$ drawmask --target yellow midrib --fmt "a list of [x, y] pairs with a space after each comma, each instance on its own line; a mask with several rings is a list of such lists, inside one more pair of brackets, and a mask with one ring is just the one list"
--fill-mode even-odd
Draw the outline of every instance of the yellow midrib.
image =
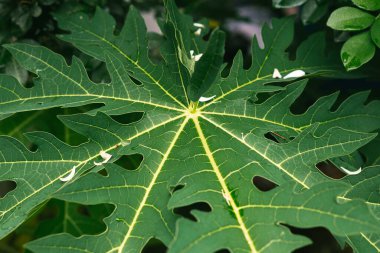
[[[139, 62], [132, 59], [127, 55], [118, 47], [114, 44], [104, 38], [93, 32], [87, 29], [82, 30], [92, 35], [107, 44], [113, 48], [126, 59], [134, 65], [140, 70], [150, 79], [167, 95], [180, 106], [186, 109], [186, 106], [185, 106], [179, 101], [170, 93], [148, 72], [137, 63]], [[83, 28], [74, 23], [71, 24], [82, 29]]]
[[[62, 177], [72, 170], [71, 166], [68, 170], [63, 173], [62, 173], [45, 185], [19, 201], [12, 206], [10, 207], [6, 210], [0, 211], [0, 221], [4, 216], [6, 214], [12, 210], [20, 204], [27, 200], [38, 193], [42, 191], [42, 190], [56, 182]], [[130, 141], [155, 129], [171, 122], [183, 117], [183, 114], [178, 116], [170, 119], [166, 121], [160, 123], [138, 133], [128, 139]], [[84, 165], [90, 161], [98, 157], [100, 155], [98, 154], [97, 154], [93, 156], [83, 161], [82, 161], [75, 166], [80, 169], [80, 166]], [[111, 147], [103, 151], [108, 152], [119, 146], [115, 145]], [[57, 161], [60, 162], [66, 162], [64, 161]]]
[[[119, 247], [116, 247], [117, 251], [117, 252], [122, 253], [125, 246], [132, 233], [140, 215], [144, 207], [152, 189], [154, 186], [159, 175], [160, 175], [161, 171], [178, 139], [189, 119], [187, 116], [179, 128], [170, 144], [161, 161], [155, 173], [154, 173], [150, 183], [146, 190], [143, 198], [140, 203], [138, 208], [128, 229], [128, 231]], [[114, 248], [107, 252], [111, 252], [116, 250]]]
[[288, 172], [285, 168], [282, 167], [282, 164], [279, 164], [274, 161], [257, 150], [257, 149], [250, 145], [242, 139], [222, 126], [218, 124], [210, 119], [206, 118], [208, 117], [200, 116], [204, 119], [215, 126], [231, 136], [232, 137], [246, 146], [257, 153], [259, 155], [267, 161], [272, 164], [280, 170], [299, 184], [303, 186], [304, 188], [309, 189], [310, 187], [303, 181], [302, 181], [292, 174]]
[[258, 253], [258, 252], [254, 245], [253, 241], [245, 224], [241, 215], [240, 214], [239, 209], [231, 195], [231, 194], [215, 160], [211, 151], [208, 145], [207, 140], [204, 135], [199, 123], [198, 117], [193, 117], [193, 121], [200, 139], [203, 147], [211, 165], [224, 192], [230, 200], [230, 204], [237, 220], [239, 224], [240, 228], [249, 247], [252, 253]]

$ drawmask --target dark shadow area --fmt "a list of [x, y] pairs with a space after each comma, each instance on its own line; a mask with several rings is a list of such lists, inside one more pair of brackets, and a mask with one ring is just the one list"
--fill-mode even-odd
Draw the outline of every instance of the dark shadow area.
[[130, 170], [136, 170], [140, 165], [143, 159], [143, 156], [140, 154], [135, 154], [131, 155], [125, 155], [121, 156], [118, 160], [113, 163], [116, 164], [125, 169]]
[[107, 176], [108, 176], [107, 170], [106, 169], [102, 169], [97, 172], [97, 173], [101, 175], [106, 177]]
[[229, 253], [231, 252], [227, 249], [221, 249], [215, 252], [216, 253]]
[[130, 75], [129, 76], [129, 77], [133, 83], [134, 83], [139, 86], [143, 84], [141, 82]]
[[119, 115], [112, 115], [111, 118], [119, 123], [123, 124], [127, 124], [138, 121], [144, 116], [144, 113], [142, 112], [133, 112], [135, 113], [130, 113]]
[[260, 190], [260, 191], [265, 192], [269, 191], [277, 187], [278, 185], [264, 178], [259, 176], [255, 176], [252, 181], [255, 187]]
[[318, 168], [319, 172], [320, 171], [325, 175], [333, 179], [339, 179], [343, 178], [346, 174], [345, 174], [328, 161], [324, 161], [319, 163], [315, 166]]
[[198, 202], [200, 203], [194, 203], [194, 204], [182, 207], [179, 207], [174, 209], [174, 213], [175, 213], [184, 217], [190, 220], [195, 221], [196, 221], [196, 219], [191, 213], [192, 210], [197, 210], [205, 212], [211, 212], [211, 208], [207, 203], [203, 202]]
[[167, 248], [168, 249], [160, 240], [153, 238], [151, 239], [150, 239], [144, 247], [142, 251], [140, 252], [145, 253], [163, 253], [167, 252]]
[[29, 151], [34, 152], [36, 152], [38, 150], [38, 146], [36, 144], [32, 143], [29, 145], [28, 146]]
[[171, 187], [171, 193], [173, 193], [185, 187], [184, 185], [178, 185], [174, 187]]
[[343, 249], [341, 249], [338, 243], [332, 234], [326, 229], [321, 227], [304, 229], [292, 227], [293, 226], [286, 225], [293, 233], [306, 236], [314, 242], [312, 244], [296, 250], [292, 253], [353, 253], [352, 249], [348, 246]]
[[17, 185], [16, 182], [9, 180], [3, 180], [5, 181], [0, 181], [0, 199], [4, 198], [7, 194], [15, 189]]

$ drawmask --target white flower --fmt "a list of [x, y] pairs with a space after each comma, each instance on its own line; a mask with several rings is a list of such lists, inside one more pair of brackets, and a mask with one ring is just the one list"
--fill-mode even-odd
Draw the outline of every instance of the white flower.
[[94, 162], [95, 165], [99, 166], [103, 164], [108, 162], [111, 158], [113, 156], [109, 154], [104, 151], [102, 151], [98, 154], [104, 159], [102, 162]]
[[63, 182], [66, 182], [71, 180], [74, 176], [76, 171], [76, 166], [73, 166], [73, 167], [69, 174], [65, 177], [58, 178]]
[[296, 78], [297, 78], [301, 77], [305, 75], [305, 72], [301, 70], [296, 70], [286, 75], [283, 79]]
[[201, 97], [199, 98], [199, 102], [206, 102], [211, 100], [217, 96], [215, 95], [214, 95], [210, 97]]
[[202, 29], [206, 27], [202, 24], [200, 23], [194, 23], [193, 25], [198, 28], [194, 33], [195, 35], [200, 36], [201, 34]]
[[278, 69], [276, 68], [275, 68], [273, 73], [272, 78], [278, 79], [282, 78], [282, 76]]
[[200, 28], [205, 28], [205, 26], [203, 24], [199, 23], [193, 23], [194, 26]]
[[197, 55], [194, 55], [194, 50], [190, 50], [190, 55], [192, 60], [193, 58], [195, 62], [199, 61], [200, 59], [203, 55], [202, 53]]
[[361, 166], [358, 170], [354, 171], [350, 171], [344, 168], [345, 167], [340, 167], [342, 171], [348, 175], [355, 175], [359, 174], [362, 170]]

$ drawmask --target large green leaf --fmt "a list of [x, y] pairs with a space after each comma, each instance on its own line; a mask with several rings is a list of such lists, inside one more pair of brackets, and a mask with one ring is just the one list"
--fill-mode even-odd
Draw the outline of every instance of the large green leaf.
[[[356, 177], [348, 177], [347, 181], [354, 186], [342, 196], [339, 197], [339, 200], [344, 201], [349, 201], [352, 199], [357, 198], [364, 199], [369, 206], [373, 209], [374, 213], [379, 214], [380, 212], [380, 190], [379, 186], [380, 176], [379, 174], [380, 166], [371, 166], [364, 169], [363, 173]], [[349, 236], [347, 241], [353, 248], [357, 252], [378, 252], [380, 249], [380, 233], [366, 233], [362, 232], [361, 234]]]
[[[71, 32], [60, 37], [85, 53], [106, 63], [112, 82], [98, 85], [89, 79], [81, 61], [74, 57], [69, 67], [62, 56], [42, 47], [23, 44], [11, 44], [6, 46], [23, 67], [37, 75], [33, 88], [24, 88], [14, 77], [0, 76], [0, 86], [3, 91], [0, 102], [0, 113], [5, 114], [55, 107], [74, 107], [96, 103], [104, 105], [90, 113], [59, 117], [67, 127], [89, 139], [78, 146], [70, 146], [48, 133], [39, 132], [30, 133], [26, 136], [39, 148], [33, 153], [12, 137], [0, 136], [0, 180], [14, 180], [18, 186], [1, 200], [1, 236], [5, 236], [18, 226], [43, 203], [52, 198], [88, 205], [109, 203], [115, 206], [113, 213], [104, 220], [108, 229], [97, 235], [85, 235], [78, 238], [68, 234], [51, 235], [28, 244], [28, 248], [36, 252], [140, 252], [151, 238], [159, 239], [173, 251], [185, 249], [198, 252], [198, 246], [204, 246], [203, 251], [228, 248], [233, 251], [278, 252], [280, 240], [282, 252], [289, 252], [308, 243], [308, 239], [291, 233], [282, 223], [298, 227], [326, 226], [333, 234], [354, 236], [363, 233], [380, 233], [380, 222], [364, 197], [349, 197], [345, 195], [352, 187], [350, 183], [331, 180], [317, 169], [316, 164], [329, 159], [350, 154], [373, 139], [380, 122], [379, 101], [366, 103], [368, 93], [359, 93], [348, 98], [334, 111], [330, 110], [337, 99], [337, 94], [320, 98], [302, 115], [294, 115], [289, 109], [301, 94], [307, 81], [303, 80], [284, 87], [278, 84], [285, 80], [272, 77], [275, 67], [285, 76], [295, 70], [302, 70], [311, 75], [338, 75], [340, 70], [331, 53], [326, 57], [322, 34], [314, 35], [300, 45], [292, 61], [286, 52], [293, 38], [293, 19], [274, 20], [271, 28], [264, 26], [263, 33], [265, 47], [261, 49], [254, 39], [252, 47], [252, 67], [243, 70], [241, 53], [237, 54], [227, 76], [220, 75], [224, 66], [220, 59], [223, 37], [221, 31], [215, 31], [208, 42], [197, 34], [190, 18], [179, 13], [172, 1], [166, 1], [167, 15], [161, 26], [164, 33], [161, 62], [153, 65], [147, 50], [146, 30], [142, 18], [134, 8], [130, 9], [125, 25], [118, 34], [114, 33], [115, 21], [99, 8], [92, 19], [82, 13], [69, 17], [57, 17], [60, 27]], [[199, 222], [188, 221], [173, 212], [173, 209], [201, 202], [206, 203], [212, 208], [210, 213], [193, 211]], [[121, 167], [113, 163], [124, 155], [141, 154], [144, 160], [136, 170]], [[251, 181], [257, 175], [279, 185], [276, 189], [263, 194]], [[118, 123], [109, 116], [144, 111], [141, 120], [128, 124]], [[212, 70], [204, 72], [202, 60], [192, 62], [190, 51], [203, 52], [207, 63], [213, 63]], [[93, 163], [101, 161], [101, 151], [112, 155], [110, 162], [97, 166]], [[74, 166], [78, 169], [74, 178], [68, 182], [61, 182], [60, 178], [69, 174]], [[267, 133], [282, 135], [282, 143], [274, 142]], [[196, 101], [199, 96], [216, 96], [207, 103]], [[264, 93], [269, 98], [263, 101], [257, 99], [257, 93]], [[200, 79], [211, 74], [200, 86], [192, 81]], [[337, 197], [346, 197], [347, 201], [339, 202]], [[195, 95], [190, 98], [188, 86]], [[217, 233], [212, 233], [217, 226]]]

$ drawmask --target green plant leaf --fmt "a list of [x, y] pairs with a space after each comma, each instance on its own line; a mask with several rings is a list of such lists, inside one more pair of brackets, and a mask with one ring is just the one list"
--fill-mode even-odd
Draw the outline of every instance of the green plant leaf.
[[205, 52], [195, 66], [195, 71], [191, 78], [190, 83], [188, 87], [188, 95], [191, 100], [197, 102], [203, 93], [207, 91], [214, 82], [220, 72], [220, 68], [223, 62], [224, 51], [225, 37], [224, 33], [220, 31], [216, 30], [211, 35], [209, 44]]
[[325, 16], [328, 10], [329, 5], [328, 2], [320, 3], [316, 0], [310, 0], [305, 3], [305, 4], [302, 9], [301, 15], [301, 19], [304, 25], [315, 23], [320, 20], [323, 16]]
[[365, 32], [354, 36], [348, 39], [344, 44], [341, 50], [341, 58], [343, 63], [345, 67], [348, 71], [356, 69], [368, 62], [372, 59], [375, 54], [376, 48], [371, 38], [370, 32]]
[[[371, 167], [366, 167], [362, 173], [355, 177], [347, 177], [346, 181], [350, 183], [353, 187], [342, 196], [338, 197], [342, 201], [349, 201], [354, 198], [359, 199], [364, 199], [368, 205], [378, 217], [380, 213], [380, 191], [379, 186], [380, 178], [379, 174], [380, 166], [369, 166]], [[379, 233], [361, 233], [357, 235], [352, 235], [347, 237], [347, 241], [353, 248], [357, 252], [375, 252], [379, 251], [380, 247], [379, 241], [380, 235]]]
[[[26, 135], [37, 147], [36, 151], [30, 151], [13, 137], [0, 136], [0, 180], [16, 181], [17, 187], [2, 198], [0, 217], [2, 238], [23, 222], [44, 203], [52, 198], [86, 205], [111, 204], [116, 208], [104, 221], [107, 228], [99, 234], [75, 237], [66, 233], [51, 235], [29, 243], [26, 248], [38, 252], [140, 252], [151, 238], [156, 238], [174, 251], [190, 238], [206, 238], [198, 245], [206, 245], [204, 249], [220, 250], [227, 247], [233, 251], [278, 252], [280, 240], [282, 252], [290, 252], [310, 242], [307, 238], [292, 233], [284, 224], [299, 227], [325, 226], [335, 235], [358, 235], [362, 233], [380, 233], [380, 221], [364, 199], [349, 198], [345, 194], [353, 187], [350, 182], [335, 182], [317, 170], [316, 164], [337, 157], [348, 155], [375, 138], [380, 125], [379, 101], [367, 102], [368, 92], [358, 93], [348, 98], [332, 111], [338, 94], [320, 98], [302, 114], [293, 114], [290, 109], [304, 90], [307, 79], [291, 83], [296, 78], [282, 79], [272, 77], [276, 67], [283, 76], [296, 71], [312, 76], [340, 75], [342, 69], [332, 54], [326, 54], [323, 34], [315, 34], [301, 44], [291, 60], [287, 51], [293, 39], [293, 19], [274, 20], [263, 28], [264, 48], [260, 48], [254, 39], [252, 45], [252, 65], [247, 69], [243, 68], [242, 54], [238, 52], [228, 72], [221, 61], [223, 34], [216, 30], [208, 41], [197, 35], [192, 20], [178, 11], [172, 1], [166, 1], [166, 18], [160, 25], [164, 33], [161, 59], [153, 64], [148, 53], [145, 25], [138, 11], [131, 6], [125, 23], [118, 34], [114, 32], [115, 22], [109, 14], [99, 9], [92, 18], [80, 13], [72, 16], [57, 16], [60, 27], [68, 32], [60, 37], [85, 53], [105, 63], [111, 79], [111, 83], [95, 83], [89, 78], [81, 61], [74, 57], [69, 66], [63, 57], [43, 47], [24, 44], [10, 44], [6, 47], [25, 69], [36, 74], [33, 87], [25, 88], [15, 78], [5, 75], [0, 76], [0, 113], [5, 115], [54, 107], [76, 107], [98, 103], [98, 108], [82, 114], [60, 116], [60, 121], [69, 128], [88, 140], [74, 147], [45, 132], [33, 132]], [[201, 202], [210, 206], [211, 212], [192, 211], [198, 222], [187, 221], [175, 212], [176, 208], [190, 206]], [[138, 168], [123, 168], [118, 161], [123, 157], [137, 154], [144, 158]], [[265, 194], [252, 183], [254, 177], [265, 178], [278, 186]], [[116, 122], [111, 116], [128, 114], [131, 118], [137, 112], [143, 112], [142, 118], [127, 124]], [[204, 55], [192, 68], [189, 64], [191, 50], [196, 47]], [[207, 102], [189, 103], [200, 96], [216, 96]], [[213, 63], [213, 70], [205, 72], [201, 66], [205, 63]], [[72, 172], [76, 168], [73, 178], [65, 183], [61, 179]], [[217, 226], [221, 233], [204, 234]], [[111, 155], [111, 160], [103, 161], [104, 152]], [[281, 136], [282, 142], [273, 141], [273, 135]], [[336, 201], [341, 195], [348, 199], [342, 203]], [[194, 97], [189, 97], [188, 88], [194, 89]], [[185, 246], [195, 251], [197, 243]], [[201, 86], [193, 80], [202, 80]], [[262, 94], [267, 99], [258, 99]]]
[[286, 8], [299, 6], [308, 1], [306, 0], [272, 0], [273, 6], [277, 8]]
[[375, 11], [380, 9], [380, 2], [377, 0], [352, 0], [353, 3], [357, 6], [363, 9], [371, 11]]
[[375, 139], [361, 149], [362, 153], [365, 155], [366, 161], [366, 165], [369, 166], [380, 165], [380, 154], [377, 149], [378, 146], [379, 148], [380, 142], [380, 136], [377, 136]]
[[[250, 229], [246, 231], [255, 242], [255, 249], [251, 249], [251, 252], [275, 252], [284, 251], [289, 252], [299, 245], [303, 245], [307, 242], [295, 238], [291, 242], [288, 229], [278, 224], [278, 220], [287, 224], [296, 224], [303, 227], [316, 227], [314, 215], [325, 222], [324, 226], [328, 227], [336, 234], [341, 234], [340, 230], [345, 231], [342, 235], [350, 233], [349, 228], [345, 227], [347, 220], [353, 221], [351, 215], [355, 213], [360, 215], [362, 211], [367, 212], [365, 207], [356, 209], [352, 204], [338, 204], [335, 196], [341, 194], [350, 187], [331, 182], [329, 183], [316, 185], [309, 190], [303, 193], [296, 193], [290, 184], [286, 187], [280, 187], [268, 193], [264, 193], [253, 190], [246, 195], [248, 203], [239, 207], [240, 213], [244, 213], [244, 217], [251, 216], [256, 218], [245, 219], [247, 224]], [[186, 234], [186, 236], [176, 237], [171, 247], [169, 252], [198, 252], [202, 249], [212, 252], [219, 249], [223, 246], [232, 250], [237, 251], [244, 242], [236, 242], [236, 240], [227, 240], [226, 233], [232, 238], [236, 237], [235, 233], [241, 233], [234, 224], [236, 218], [228, 214], [214, 212], [211, 214], [206, 214], [198, 212], [193, 212], [197, 219], [197, 223], [186, 220], [180, 220], [179, 225], [178, 234]], [[260, 229], [262, 233], [258, 234], [253, 232], [254, 228]], [[360, 220], [357, 225], [362, 227]], [[340, 209], [345, 205], [347, 209]], [[340, 214], [336, 210], [342, 210]], [[218, 217], [211, 217], [214, 215], [218, 215]], [[203, 231], [198, 231], [201, 227]], [[272, 238], [282, 238], [278, 240]], [[372, 221], [377, 222], [376, 218]]]
[[379, 49], [380, 47], [380, 14], [376, 19], [372, 26], [370, 31], [371, 33], [371, 37], [373, 41]]
[[373, 15], [359, 9], [352, 7], [341, 7], [334, 11], [330, 16], [327, 22], [327, 26], [331, 27], [332, 29], [344, 31], [353, 31], [362, 30], [367, 28], [371, 26], [375, 19]]

